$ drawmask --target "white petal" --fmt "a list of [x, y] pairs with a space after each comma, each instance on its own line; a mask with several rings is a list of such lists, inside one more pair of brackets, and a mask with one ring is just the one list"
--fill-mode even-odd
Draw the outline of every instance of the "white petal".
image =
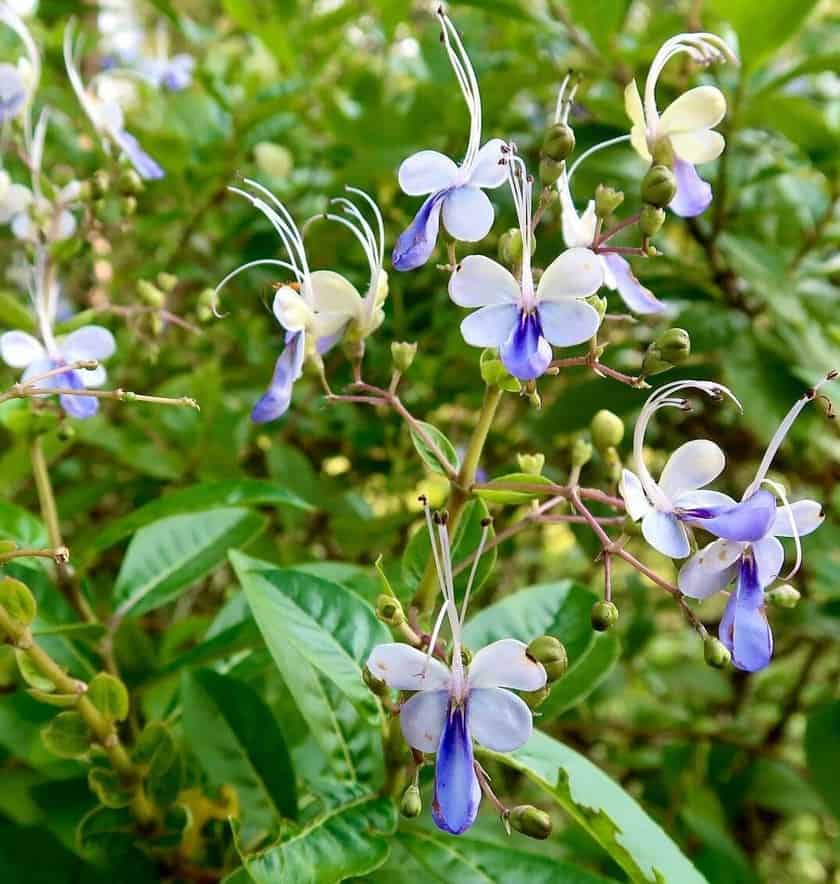
[[[52, 359], [45, 355], [31, 362], [26, 368], [21, 376], [21, 381], [26, 382], [33, 378], [51, 371], [55, 367]], [[55, 386], [55, 376], [54, 376], [37, 383], [37, 388]]]
[[488, 188], [496, 188], [503, 184], [508, 176], [507, 167], [499, 162], [503, 155], [503, 149], [507, 144], [501, 139], [492, 139], [480, 148], [469, 178], [469, 183], [475, 187]]
[[784, 564], [784, 550], [781, 543], [776, 537], [767, 536], [753, 543], [752, 547], [757, 569], [759, 582], [762, 588], [769, 586], [778, 576]]
[[710, 543], [704, 548], [695, 553], [681, 569], [678, 578], [679, 589], [686, 595], [696, 599], [704, 599], [724, 589], [737, 575], [737, 561], [748, 544], [718, 539]]
[[647, 162], [652, 162], [652, 157], [648, 145], [646, 129], [639, 126], [633, 126], [630, 131], [630, 140], [631, 144], [641, 158]]
[[675, 152], [678, 157], [692, 164], [698, 164], [712, 161], [721, 155], [725, 146], [725, 139], [720, 133], [707, 129], [689, 133], [673, 134], [669, 139]]
[[404, 643], [386, 643], [374, 647], [366, 664], [373, 675], [385, 681], [388, 686], [397, 690], [426, 691], [444, 690], [448, 688], [450, 677], [449, 669], [441, 662], [434, 658], [429, 659], [425, 653]]
[[[331, 312], [323, 311], [316, 314], [312, 324], [312, 330], [315, 341], [320, 341], [324, 338], [331, 338], [343, 331], [349, 320], [347, 313], [343, 311], [339, 312]], [[329, 346], [333, 346], [335, 342]]]
[[400, 722], [403, 735], [407, 743], [412, 747], [422, 752], [433, 753], [437, 751], [448, 711], [449, 695], [447, 690], [426, 690], [416, 694], [400, 706]]
[[312, 306], [316, 311], [332, 313], [344, 313], [348, 317], [357, 315], [361, 311], [362, 299], [357, 289], [344, 277], [340, 274], [329, 270], [319, 270], [310, 274], [310, 278], [312, 298]]
[[101, 360], [107, 359], [115, 352], [116, 344], [112, 333], [106, 328], [96, 325], [88, 325], [74, 331], [58, 342], [63, 356], [69, 362], [92, 359]]
[[689, 509], [703, 509], [715, 507], [723, 507], [734, 506], [737, 502], [730, 496], [720, 492], [709, 490], [696, 490], [694, 491], [688, 491], [678, 495], [673, 501], [676, 507], [684, 510]]
[[470, 689], [481, 688], [499, 687], [525, 691], [533, 691], [542, 688], [546, 682], [546, 673], [542, 665], [527, 656], [527, 644], [515, 639], [503, 639], [492, 643], [479, 650], [474, 656], [468, 668], [468, 682]]
[[458, 167], [450, 158], [438, 152], [430, 150], [423, 150], [409, 157], [401, 164], [398, 174], [399, 185], [405, 194], [413, 196], [425, 195], [450, 187], [458, 173]]
[[674, 501], [684, 492], [696, 490], [712, 482], [725, 468], [725, 455], [717, 444], [708, 440], [692, 440], [679, 447], [668, 460], [659, 479], [659, 485], [669, 500]]
[[520, 287], [513, 275], [499, 263], [483, 255], [469, 255], [457, 267], [450, 278], [448, 290], [451, 298], [457, 305], [464, 307], [474, 307], [517, 302], [520, 296]]
[[107, 371], [103, 365], [100, 365], [95, 369], [90, 370], [86, 369], [77, 370], [83, 384], [87, 388], [94, 388], [102, 386], [105, 382], [107, 378]]
[[628, 469], [624, 469], [619, 484], [619, 492], [624, 500], [628, 515], [635, 521], [642, 518], [650, 511], [651, 507], [638, 476]]
[[533, 727], [531, 710], [522, 699], [509, 691], [499, 688], [485, 688], [470, 690], [468, 705], [468, 724], [471, 735], [479, 744], [493, 751], [506, 752], [512, 751], [525, 744], [530, 737]]
[[519, 313], [518, 308], [512, 304], [502, 304], [483, 307], [475, 311], [463, 320], [460, 327], [462, 335], [467, 344], [478, 347], [499, 347], [506, 341], [517, 322]]
[[594, 200], [590, 200], [588, 205], [582, 216], [578, 216], [571, 194], [566, 173], [564, 171], [557, 183], [561, 206], [561, 217], [563, 237], [567, 247], [590, 247], [593, 242], [597, 223]]
[[288, 286], [281, 286], [276, 292], [273, 304], [273, 311], [278, 321], [287, 331], [296, 332], [304, 330], [313, 318], [312, 312], [301, 295]]
[[625, 87], [624, 94], [624, 102], [625, 110], [633, 125], [642, 129], [644, 129], [646, 125], [643, 106], [638, 87], [634, 79]]
[[15, 330], [4, 333], [0, 338], [0, 355], [5, 363], [11, 367], [18, 368], [24, 368], [37, 359], [43, 357], [45, 351], [41, 343], [33, 336], [22, 331]]
[[655, 550], [671, 558], [683, 558], [689, 555], [690, 547], [684, 526], [677, 519], [674, 515], [651, 509], [644, 517], [642, 521], [642, 532], [645, 539]]
[[[811, 533], [822, 524], [825, 518], [825, 513], [821, 504], [813, 500], [800, 500], [791, 504], [791, 508], [796, 532], [800, 537]], [[773, 535], [784, 537], [793, 537], [794, 533], [789, 513], [785, 507], [778, 507], [771, 531]]]
[[691, 89], [681, 95], [662, 113], [657, 129], [659, 135], [670, 135], [712, 128], [720, 122], [726, 113], [726, 100], [721, 91], [714, 86], [700, 86]]
[[480, 189], [470, 186], [463, 186], [455, 189], [444, 199], [442, 212], [443, 222], [447, 230], [455, 239], [465, 242], [476, 242], [486, 237], [492, 226], [494, 218], [494, 209], [487, 195]]
[[565, 298], [582, 298], [595, 293], [603, 283], [604, 276], [602, 264], [597, 255], [588, 248], [575, 247], [562, 252], [545, 270], [537, 287], [537, 300], [561, 300]]
[[600, 314], [589, 304], [581, 300], [567, 299], [559, 302], [545, 301], [540, 303], [538, 311], [544, 336], [552, 345], [563, 347], [576, 345], [593, 338], [601, 322]]

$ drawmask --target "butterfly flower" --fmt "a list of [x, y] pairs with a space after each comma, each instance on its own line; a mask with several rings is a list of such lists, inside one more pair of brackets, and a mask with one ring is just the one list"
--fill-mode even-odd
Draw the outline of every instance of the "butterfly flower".
[[450, 278], [449, 295], [458, 306], [477, 309], [461, 323], [461, 332], [466, 342], [472, 346], [499, 348], [501, 359], [510, 374], [521, 380], [533, 380], [545, 372], [552, 359], [552, 345], [564, 347], [579, 344], [593, 337], [601, 323], [599, 313], [583, 299], [597, 291], [604, 279], [602, 264], [589, 248], [576, 247], [565, 251], [545, 269], [538, 284], [534, 283], [531, 260], [534, 237], [532, 226], [532, 182], [521, 159], [508, 147], [505, 163], [517, 213], [522, 241], [522, 257], [519, 279], [497, 262], [482, 255], [470, 255], [459, 264]]
[[646, 78], [643, 102], [634, 79], [625, 88], [625, 109], [632, 122], [631, 144], [645, 161], [652, 162], [664, 143], [673, 153], [673, 169], [678, 191], [669, 206], [679, 216], [692, 217], [704, 212], [713, 198], [710, 185], [699, 177], [694, 166], [715, 160], [724, 150], [724, 138], [714, 129], [726, 114], [726, 100], [721, 91], [713, 86], [695, 87], [682, 94], [660, 115], [656, 105], [655, 88], [666, 63], [677, 55], [686, 54], [694, 61], [704, 65], [727, 59], [737, 65], [737, 58], [721, 38], [709, 33], [690, 33], [675, 36], [666, 41], [655, 56]]
[[[474, 755], [473, 741], [496, 752], [510, 752], [527, 742], [533, 727], [531, 708], [512, 691], [535, 691], [543, 688], [548, 680], [543, 665], [528, 657], [525, 643], [512, 639], [498, 640], [478, 651], [469, 662], [465, 662], [461, 636], [475, 570], [474, 565], [459, 614], [456, 606], [449, 537], [445, 520], [437, 518], [436, 530], [427, 508], [426, 519], [443, 600], [430, 640], [428, 654], [401, 642], [375, 646], [367, 662], [370, 672], [395, 690], [415, 692], [400, 708], [400, 723], [405, 740], [419, 752], [436, 753], [433, 820], [442, 831], [462, 835], [475, 821], [482, 796]], [[448, 618], [452, 634], [452, 654], [450, 666], [432, 656], [444, 618]], [[485, 531], [475, 562], [480, 557], [486, 537]]]
[[23, 44], [25, 55], [20, 57], [15, 65], [7, 62], [0, 63], [0, 122], [15, 118], [30, 105], [37, 89], [40, 78], [41, 66], [40, 53], [30, 31], [17, 12], [8, 3], [4, 2], [0, 4], [0, 21], [14, 31]]
[[436, 14], [441, 22], [443, 42], [470, 113], [470, 129], [467, 150], [460, 166], [444, 154], [431, 150], [424, 150], [411, 156], [401, 164], [398, 174], [399, 185], [407, 195], [427, 197], [411, 224], [397, 240], [392, 257], [394, 268], [401, 271], [416, 269], [427, 262], [436, 244], [441, 217], [448, 232], [456, 239], [473, 243], [484, 238], [492, 228], [495, 210], [482, 188], [496, 188], [505, 182], [506, 170], [499, 165], [504, 144], [501, 139], [494, 139], [481, 146], [482, 114], [480, 93], [474, 70], [458, 33], [441, 7]]

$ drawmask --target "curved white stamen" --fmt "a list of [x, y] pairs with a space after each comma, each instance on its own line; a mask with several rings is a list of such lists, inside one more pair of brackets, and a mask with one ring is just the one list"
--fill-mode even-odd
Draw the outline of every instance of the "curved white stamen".
[[464, 624], [473, 585], [476, 575], [481, 557], [485, 547], [489, 532], [489, 523], [487, 524], [482, 524], [482, 532], [472, 565], [465, 592], [461, 610], [460, 619], [461, 627]]
[[579, 79], [573, 83], [568, 96], [565, 102], [565, 108], [562, 114], [561, 122], [567, 124], [573, 102], [580, 84]]
[[431, 513], [428, 503], [424, 501], [423, 507], [425, 520], [430, 542], [439, 587], [443, 596], [442, 604], [431, 635], [427, 651], [424, 673], [427, 672], [431, 659], [435, 652], [438, 638], [445, 616], [448, 612], [449, 606], [449, 598], [448, 585], [443, 576], [443, 569], [436, 539], [432, 521]]
[[532, 195], [533, 183], [524, 162], [516, 153], [515, 145], [510, 144], [505, 160], [508, 167], [508, 178], [519, 225], [522, 242], [521, 277], [521, 309], [531, 310], [534, 306], [535, 294], [531, 261], [534, 235], [532, 225]]
[[288, 236], [294, 246], [295, 254], [288, 255], [293, 263], [297, 263], [303, 271], [303, 275], [308, 279], [310, 272], [307, 260], [303, 239], [293, 218], [283, 203], [267, 188], [254, 179], [247, 178], [243, 179], [247, 184], [263, 194], [280, 214]]
[[376, 201], [368, 194], [364, 191], [358, 188], [347, 186], [346, 190], [351, 193], [358, 195], [367, 202], [373, 213], [377, 225], [379, 252], [379, 265], [382, 266], [385, 252], [385, 239], [384, 222], [382, 214]]
[[221, 290], [229, 281], [241, 273], [256, 266], [265, 265], [279, 266], [292, 272], [297, 275], [298, 271], [294, 266], [286, 262], [276, 259], [258, 259], [246, 263], [236, 268], [224, 277], [214, 290], [211, 307], [214, 314], [217, 318], [223, 318], [229, 314], [218, 312], [218, 297]]
[[451, 551], [447, 524], [440, 524], [438, 528], [441, 550], [441, 557], [443, 565], [443, 575], [448, 587], [448, 603], [447, 608], [453, 640], [451, 665], [452, 675], [452, 689], [456, 699], [462, 699], [463, 692], [466, 682], [462, 656], [461, 627], [454, 595], [454, 581], [451, 560]]
[[798, 571], [802, 562], [802, 550], [800, 534], [796, 525], [795, 516], [784, 488], [781, 484], [766, 478], [761, 481], [772, 489], [779, 497], [781, 501], [789, 522], [795, 546], [795, 561], [793, 566], [789, 573], [782, 579], [787, 580], [791, 579]]
[[565, 98], [565, 91], [571, 77], [571, 73], [567, 73], [561, 83], [558, 92], [555, 109], [554, 120], [555, 124], [560, 123], [561, 121]]
[[626, 135], [618, 136], [595, 145], [586, 150], [581, 156], [577, 158], [570, 168], [567, 174], [567, 179], [570, 184], [573, 175], [582, 162], [594, 154], [602, 150], [618, 144], [630, 141], [631, 136], [627, 133]]
[[374, 277], [378, 270], [376, 263], [376, 257], [371, 251], [371, 242], [359, 228], [346, 218], [335, 214], [327, 213], [324, 217], [329, 220], [341, 224], [351, 232], [360, 244], [367, 258], [372, 278]]

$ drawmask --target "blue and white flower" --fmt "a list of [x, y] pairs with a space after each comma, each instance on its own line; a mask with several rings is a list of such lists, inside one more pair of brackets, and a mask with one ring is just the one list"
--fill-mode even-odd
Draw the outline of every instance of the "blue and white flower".
[[460, 166], [447, 156], [432, 150], [424, 150], [411, 156], [401, 164], [398, 174], [400, 187], [407, 195], [427, 197], [411, 224], [397, 240], [392, 257], [394, 268], [401, 271], [416, 269], [426, 263], [435, 247], [441, 218], [446, 229], [454, 239], [475, 243], [489, 234], [494, 218], [494, 208], [482, 188], [496, 188], [505, 182], [506, 171], [500, 164], [504, 143], [501, 139], [494, 139], [481, 146], [482, 122], [481, 98], [475, 73], [457, 30], [440, 7], [437, 14], [441, 24], [443, 42], [470, 113], [470, 129], [467, 150]]
[[[394, 690], [415, 692], [400, 708], [400, 724], [407, 743], [421, 753], [436, 753], [434, 798], [432, 810], [433, 820], [441, 830], [460, 836], [474, 824], [483, 792], [476, 771], [473, 742], [497, 752], [513, 751], [529, 740], [533, 727], [531, 709], [514, 691], [536, 691], [546, 686], [546, 669], [527, 655], [527, 645], [513, 638], [496, 641], [476, 652], [469, 663], [463, 661], [461, 636], [471, 588], [466, 591], [460, 614], [456, 606], [449, 539], [446, 524], [437, 524], [437, 538], [427, 509], [426, 517], [443, 600], [442, 607], [430, 639], [428, 654], [402, 643], [387, 643], [374, 648], [367, 662], [370, 672]], [[448, 618], [452, 634], [451, 666], [432, 656], [444, 617]]]
[[524, 381], [532, 380], [544, 374], [552, 359], [552, 345], [562, 347], [577, 345], [592, 338], [599, 327], [600, 317], [597, 311], [583, 299], [595, 293], [605, 280], [602, 262], [589, 248], [577, 247], [565, 251], [546, 268], [536, 286], [533, 277], [531, 258], [534, 240], [532, 217], [532, 183], [522, 160], [508, 147], [503, 168], [507, 170], [518, 218], [522, 244], [522, 259], [519, 279], [499, 263], [482, 255], [469, 255], [457, 266], [449, 281], [449, 295], [458, 306], [477, 309], [461, 323], [461, 332], [466, 342], [473, 346], [498, 348], [502, 362], [513, 376]]
[[41, 71], [40, 52], [28, 28], [16, 10], [6, 2], [1, 2], [0, 7], [0, 21], [14, 31], [23, 44], [25, 55], [21, 56], [15, 64], [6, 62], [0, 63], [0, 122], [13, 119], [21, 114], [31, 104], [39, 83]]
[[[797, 571], [801, 563], [801, 538], [813, 532], [823, 523], [825, 515], [821, 503], [806, 499], [789, 504], [784, 488], [767, 478], [768, 470], [784, 438], [802, 409], [817, 396], [818, 384], [795, 403], [771, 440], [756, 474], [743, 496], [741, 506], [747, 506], [754, 514], [758, 536], [750, 541], [716, 539], [694, 554], [682, 568], [679, 575], [679, 587], [686, 596], [702, 600], [726, 589], [735, 580], [735, 590], [730, 595], [719, 629], [719, 637], [731, 653], [734, 664], [745, 671], [757, 671], [769, 665], [773, 649], [773, 635], [766, 615], [764, 592], [778, 577], [784, 564], [785, 553], [779, 537], [793, 538], [796, 552], [795, 563], [787, 579]], [[777, 505], [773, 494], [760, 486], [765, 484], [775, 491], [782, 504]]]
[[301, 377], [305, 358], [319, 365], [321, 356], [339, 341], [350, 322], [363, 315], [362, 299], [357, 290], [342, 276], [332, 271], [310, 271], [301, 233], [285, 206], [266, 188], [254, 180], [244, 179], [251, 191], [233, 187], [229, 190], [249, 200], [271, 223], [278, 235], [289, 261], [267, 258], [248, 262], [229, 273], [216, 288], [216, 295], [232, 279], [240, 273], [256, 266], [276, 266], [293, 273], [295, 282], [278, 286], [273, 303], [273, 313], [285, 332], [285, 347], [278, 359], [267, 391], [254, 406], [251, 416], [253, 421], [260, 423], [280, 418], [289, 408], [294, 383]]
[[164, 178], [164, 171], [153, 158], [143, 150], [135, 136], [125, 129], [124, 113], [120, 104], [114, 97], [106, 95], [102, 87], [106, 73], [101, 73], [86, 87], [82, 78], [75, 57], [76, 51], [74, 47], [74, 23], [70, 22], [65, 28], [64, 43], [64, 57], [67, 73], [73, 89], [82, 107], [92, 124], [106, 151], [114, 147], [128, 160], [141, 177], [148, 180]]
[[666, 41], [655, 56], [645, 82], [644, 103], [634, 79], [625, 89], [625, 109], [632, 122], [631, 144], [645, 161], [652, 162], [661, 142], [668, 142], [674, 155], [673, 168], [678, 190], [669, 207], [679, 216], [692, 217], [704, 212], [713, 199], [710, 185], [699, 177], [694, 166], [715, 160], [724, 151], [724, 137], [714, 130], [726, 114], [726, 99], [720, 90], [712, 86], [695, 87], [682, 94], [660, 115], [656, 106], [655, 87], [668, 60], [685, 53], [698, 64], [706, 65], [727, 59], [737, 65], [737, 58], [721, 38], [709, 33], [687, 33], [675, 36]]

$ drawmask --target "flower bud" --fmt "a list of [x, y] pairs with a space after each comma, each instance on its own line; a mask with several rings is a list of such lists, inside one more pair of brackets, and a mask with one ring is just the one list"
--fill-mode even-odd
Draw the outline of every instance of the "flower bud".
[[528, 392], [527, 396], [529, 403], [538, 410], [540, 410], [542, 406], [541, 398], [535, 386]]
[[132, 196], [125, 196], [121, 202], [122, 213], [127, 216], [131, 216], [135, 214], [138, 205], [136, 197]]
[[172, 293], [178, 282], [178, 278], [173, 274], [164, 272], [160, 272], [156, 277], [156, 281], [160, 289], [166, 293]]
[[800, 591], [788, 584], [782, 584], [769, 591], [765, 596], [766, 601], [772, 605], [782, 608], [794, 608], [798, 603], [801, 597]]
[[594, 445], [599, 452], [620, 445], [624, 434], [624, 424], [620, 417], [608, 410], [602, 409], [596, 413], [591, 422], [590, 429]]
[[706, 663], [711, 667], [720, 669], [726, 667], [729, 663], [731, 659], [731, 654], [721, 641], [712, 636], [707, 636], [704, 642], [704, 658]]
[[422, 811], [422, 802], [419, 787], [413, 783], [404, 791], [401, 801], [400, 808], [400, 812], [402, 816], [409, 819], [418, 817]]
[[575, 150], [576, 139], [572, 128], [565, 123], [555, 123], [547, 129], [542, 143], [541, 156], [557, 162], [564, 160]]
[[690, 355], [691, 349], [690, 337], [687, 331], [677, 328], [671, 328], [666, 331], [650, 344], [644, 358], [642, 366], [642, 375], [650, 375], [659, 373], [686, 361]]
[[549, 697], [551, 690], [547, 683], [543, 688], [529, 692], [520, 692], [520, 696], [532, 711], [538, 708]]
[[620, 455], [615, 447], [610, 447], [602, 452], [602, 457], [604, 473], [609, 482], [614, 483], [618, 482], [621, 477], [623, 466]]
[[656, 207], [664, 208], [671, 202], [676, 194], [677, 187], [675, 176], [671, 169], [664, 165], [653, 165], [646, 174], [642, 182], [641, 191], [642, 200]]
[[568, 656], [564, 645], [556, 637], [549, 635], [544, 635], [529, 643], [527, 650], [527, 654], [530, 658], [543, 665], [549, 681], [556, 681], [564, 675], [568, 668]]
[[645, 202], [641, 210], [638, 224], [641, 232], [644, 236], [649, 237], [654, 235], [659, 232], [663, 225], [666, 217], [664, 209]]
[[614, 626], [619, 617], [619, 612], [616, 606], [610, 601], [602, 600], [593, 605], [591, 613], [591, 621], [593, 629], [600, 632], [607, 631]]
[[162, 307], [165, 302], [165, 294], [153, 284], [147, 280], [142, 279], [137, 282], [137, 291], [140, 298], [151, 307]]
[[100, 197], [104, 196], [109, 192], [111, 185], [111, 180], [109, 174], [103, 169], [98, 169], [93, 175], [91, 180], [94, 196]]
[[416, 355], [418, 346], [416, 342], [392, 342], [391, 347], [391, 351], [394, 368], [401, 373], [405, 373], [411, 366]]
[[545, 455], [541, 453], [529, 454], [517, 453], [517, 462], [521, 472], [536, 476], [541, 474], [545, 461]]
[[602, 184], [598, 184], [595, 193], [595, 208], [596, 214], [599, 218], [604, 219], [612, 215], [624, 200], [624, 192]]
[[539, 167], [539, 177], [544, 186], [548, 187], [554, 185], [562, 173], [564, 166], [563, 161], [557, 161], [549, 157], [541, 156]]
[[543, 840], [549, 837], [552, 831], [552, 823], [549, 814], [531, 805], [520, 805], [512, 809], [509, 814], [508, 820], [512, 828], [531, 838]]
[[579, 435], [573, 443], [571, 455], [571, 460], [573, 468], [581, 468], [588, 463], [592, 456], [593, 452], [593, 446], [589, 441]]
[[291, 174], [293, 167], [293, 158], [291, 153], [285, 146], [267, 142], [259, 142], [254, 149], [255, 161], [261, 173], [267, 177], [278, 181], [286, 178]]
[[376, 612], [378, 619], [393, 627], [398, 627], [403, 624], [406, 620], [402, 607], [398, 599], [393, 596], [383, 593], [377, 597]]
[[673, 166], [675, 157], [672, 145], [670, 139], [666, 137], [658, 140], [652, 148], [653, 163], [657, 165], [663, 165], [670, 168]]
[[143, 180], [137, 172], [132, 168], [128, 168], [123, 170], [120, 176], [119, 183], [121, 188], [124, 193], [134, 195], [141, 193], [144, 188]]
[[366, 665], [362, 670], [363, 680], [365, 684], [375, 696], [381, 697], [387, 695], [389, 689], [385, 681], [375, 676]]

